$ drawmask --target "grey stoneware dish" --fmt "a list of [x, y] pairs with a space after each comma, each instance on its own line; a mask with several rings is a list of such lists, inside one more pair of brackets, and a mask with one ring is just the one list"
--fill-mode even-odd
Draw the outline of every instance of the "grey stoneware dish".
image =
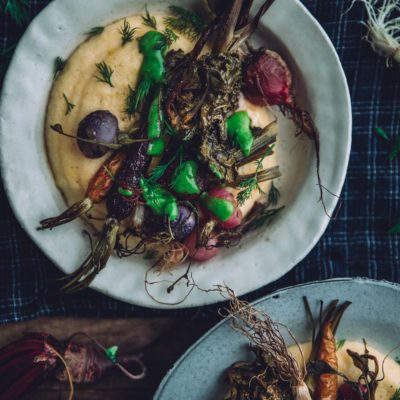
[[[300, 285], [280, 290], [252, 303], [256, 308], [266, 312], [273, 320], [287, 324], [299, 342], [305, 342], [311, 339], [310, 323], [305, 312], [302, 297], [306, 295], [316, 316], [320, 299], [326, 304], [335, 299], [352, 301], [351, 305], [345, 312], [336, 335], [336, 339], [341, 339], [361, 341], [365, 337], [368, 344], [385, 354], [399, 344], [400, 323], [397, 317], [400, 303], [400, 285], [383, 281], [355, 278], [357, 279], [336, 279]], [[229, 319], [219, 323], [194, 344], [175, 364], [162, 381], [153, 400], [170, 400], [183, 399], [187, 400], [222, 399], [228, 386], [225, 377], [225, 371], [233, 362], [252, 359], [248, 346], [249, 342], [238, 332], [231, 329]], [[285, 334], [283, 335], [289, 345], [293, 344]], [[390, 356], [395, 357], [399, 355], [398, 351]]]
[[[66, 207], [65, 200], [55, 184], [48, 162], [43, 136], [46, 107], [53, 80], [54, 61], [58, 55], [66, 59], [87, 37], [87, 32], [95, 26], [108, 24], [127, 15], [144, 14], [146, 3], [151, 13], [167, 13], [169, 5], [174, 3], [187, 8], [198, 8], [201, 0], [84, 0], [54, 0], [34, 20], [19, 43], [5, 79], [0, 101], [0, 158], [4, 185], [12, 208], [21, 225], [40, 248], [65, 274], [77, 269], [90, 251], [89, 243], [82, 231], [89, 228], [81, 219], [49, 231], [36, 231], [40, 220], [60, 214]], [[315, 164], [315, 151], [313, 143], [305, 137], [296, 137], [293, 123], [283, 118], [279, 118], [279, 144], [277, 151], [282, 176], [276, 183], [282, 194], [280, 204], [286, 207], [272, 225], [245, 236], [239, 246], [221, 250], [217, 257], [203, 264], [195, 264], [191, 271], [198, 286], [206, 290], [224, 282], [240, 294], [252, 291], [277, 279], [286, 273], [308, 254], [326, 229], [329, 219], [320, 203]], [[276, 50], [284, 57], [293, 73], [299, 103], [310, 112], [320, 131], [321, 143], [321, 176], [324, 186], [339, 196], [347, 169], [351, 139], [351, 113], [350, 100], [346, 79], [333, 45], [319, 24], [298, 0], [276, 0], [260, 22], [258, 31], [253, 35], [254, 44]], [[185, 271], [186, 266], [150, 279], [160, 283], [150, 286], [151, 295], [160, 302], [154, 301], [146, 292], [144, 286], [145, 272], [152, 263], [138, 255], [122, 259], [112, 255], [107, 265], [94, 280], [91, 287], [113, 297], [130, 303], [153, 308], [194, 307], [219, 301], [218, 294], [195, 290], [181, 303], [188, 289], [184, 281], [168, 294], [166, 288]], [[325, 200], [328, 214], [332, 214], [338, 199], [326, 193]], [[257, 9], [263, 1], [255, 0], [253, 9]]]

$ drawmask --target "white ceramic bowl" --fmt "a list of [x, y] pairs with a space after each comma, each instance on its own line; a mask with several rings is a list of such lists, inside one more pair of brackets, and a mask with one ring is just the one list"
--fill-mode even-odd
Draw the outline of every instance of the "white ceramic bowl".
[[[118, 0], [54, 0], [34, 20], [19, 43], [5, 79], [0, 102], [0, 144], [2, 173], [7, 194], [18, 220], [31, 237], [50, 259], [66, 273], [74, 271], [88, 254], [89, 248], [87, 240], [82, 234], [84, 223], [80, 220], [49, 231], [36, 231], [40, 219], [59, 214], [67, 207], [54, 182], [47, 160], [43, 136], [46, 106], [52, 83], [54, 60], [58, 55], [66, 59], [86, 37], [85, 33], [94, 26], [104, 25], [124, 16], [144, 13], [145, 2], [152, 13], [165, 13], [170, 1]], [[191, 270], [196, 284], [205, 290], [223, 282], [235, 290], [238, 295], [254, 290], [281, 277], [305, 257], [322, 235], [329, 221], [320, 204], [316, 173], [314, 144], [306, 138], [295, 138], [292, 122], [281, 119], [278, 155], [283, 175], [277, 184], [282, 193], [281, 203], [287, 206], [271, 226], [248, 234], [237, 247], [221, 251], [217, 257], [201, 265], [194, 264]], [[344, 181], [350, 151], [351, 133], [351, 117], [350, 100], [345, 77], [336, 53], [329, 39], [320, 26], [298, 0], [277, 0], [261, 20], [259, 29], [253, 36], [256, 43], [276, 50], [285, 58], [294, 74], [298, 98], [301, 105], [309, 110], [320, 132], [321, 144], [321, 175], [324, 186], [339, 195]], [[91, 287], [111, 296], [134, 304], [156, 308], [189, 307], [212, 303], [220, 300], [218, 294], [194, 289], [184, 302], [170, 306], [155, 301], [144, 291], [144, 274], [150, 263], [139, 256], [122, 259], [112, 256], [106, 268], [96, 277]], [[158, 300], [169, 303], [179, 302], [189, 290], [183, 281], [168, 295], [166, 291], [167, 282], [149, 286], [151, 293]], [[174, 280], [184, 272], [184, 268], [179, 268], [171, 275], [152, 276], [152, 280]], [[324, 194], [328, 213], [332, 214], [338, 198]], [[199, 2], [194, 0], [181, 0], [178, 4], [189, 8]], [[254, 10], [262, 2], [255, 1]]]

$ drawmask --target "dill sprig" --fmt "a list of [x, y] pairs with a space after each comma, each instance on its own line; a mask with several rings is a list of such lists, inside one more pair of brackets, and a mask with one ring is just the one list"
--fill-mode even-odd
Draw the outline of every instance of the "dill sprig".
[[400, 400], [400, 388], [398, 388], [393, 395], [390, 400]]
[[344, 343], [345, 345], [346, 339], [343, 339], [336, 342], [336, 351], [343, 347]]
[[115, 175], [109, 170], [105, 164], [102, 164], [102, 166], [111, 178], [111, 179], [114, 183], [115, 179]]
[[129, 92], [125, 100], [126, 108], [124, 109], [124, 113], [128, 114], [130, 118], [133, 116], [136, 110], [135, 107], [136, 91], [132, 89], [132, 88], [129, 84], [128, 86]]
[[165, 35], [166, 42], [166, 46], [169, 47], [178, 39], [178, 37], [172, 29], [166, 28], [163, 32], [164, 37]]
[[267, 206], [261, 216], [255, 220], [250, 224], [249, 228], [254, 229], [258, 228], [265, 224], [269, 224], [274, 220], [281, 210], [285, 208], [283, 205], [282, 207], [274, 209], [267, 209]]
[[0, 88], [1, 86], [2, 80], [11, 58], [13, 51], [16, 46], [16, 43], [1, 52], [0, 53]]
[[391, 154], [390, 152], [389, 157], [392, 161], [392, 159], [396, 158], [400, 151], [400, 135], [397, 135], [395, 138], [393, 146], [391, 150]]
[[178, 133], [178, 128], [176, 125], [175, 129], [172, 129], [171, 125], [165, 120], [164, 123], [165, 121], [166, 131], [167, 133], [172, 136]]
[[155, 30], [157, 30], [157, 23], [155, 17], [150, 15], [146, 4], [145, 8], [146, 14], [146, 16], [142, 16], [143, 24]]
[[389, 138], [384, 130], [380, 127], [376, 127], [375, 129], [375, 133], [383, 138], [388, 141], [389, 141]]
[[55, 68], [53, 78], [53, 80], [56, 79], [57, 75], [64, 69], [66, 62], [67, 61], [58, 56], [55, 60]]
[[237, 201], [239, 205], [243, 205], [246, 200], [250, 198], [254, 190], [257, 189], [261, 194], [265, 194], [259, 185], [257, 177], [259, 172], [263, 169], [263, 162], [265, 158], [269, 155], [275, 145], [272, 145], [267, 151], [262, 158], [255, 162], [257, 166], [254, 175], [250, 178], [243, 181], [238, 184], [238, 187], [243, 188], [237, 195]]
[[87, 35], [93, 36], [101, 34], [104, 30], [105, 28], [102, 26], [98, 26], [91, 28], [87, 33]]
[[149, 94], [150, 90], [153, 85], [153, 83], [150, 77], [147, 74], [143, 76], [141, 81], [137, 88], [136, 92], [134, 93], [136, 94], [134, 102], [134, 111], [137, 111], [140, 107], [142, 103], [144, 98]]
[[4, 10], [5, 13], [9, 15], [14, 22], [19, 26], [24, 25], [29, 20], [28, 9], [28, 0], [0, 0], [0, 4]]
[[132, 27], [125, 17], [123, 26], [122, 27], [121, 26], [119, 31], [122, 37], [122, 46], [123, 46], [127, 43], [132, 41], [136, 30], [138, 29], [134, 27]]
[[268, 197], [267, 206], [268, 207], [271, 205], [276, 205], [278, 202], [280, 197], [280, 193], [278, 189], [275, 186], [273, 181], [272, 180]]
[[400, 233], [400, 218], [398, 218], [393, 221], [393, 225], [391, 227], [388, 231], [389, 234], [396, 234]]
[[99, 82], [103, 82], [108, 84], [112, 87], [114, 87], [111, 81], [111, 77], [114, 71], [113, 71], [111, 67], [107, 66], [107, 65], [103, 60], [101, 63], [97, 63], [95, 64], [101, 77], [100, 77], [96, 75], [94, 76]]
[[157, 167], [153, 168], [151, 172], [149, 177], [146, 182], [151, 185], [154, 185], [163, 175], [172, 162], [178, 157], [179, 154], [181, 163], [182, 159], [183, 148], [181, 144], [173, 157], [167, 162], [169, 163], [158, 165]]
[[173, 16], [168, 16], [163, 19], [168, 28], [178, 32], [185, 35], [192, 41], [194, 41], [198, 39], [203, 31], [207, 28], [207, 24], [205, 22], [201, 17], [189, 10], [176, 6], [170, 6], [169, 9]]
[[63, 96], [65, 100], [67, 107], [67, 111], [66, 109], [65, 115], [67, 115], [72, 111], [75, 106], [75, 104], [72, 104], [68, 99], [65, 93], [63, 93]]
[[13, 51], [11, 50], [14, 50], [17, 44], [16, 43], [12, 45], [1, 52], [0, 53], [0, 57], [7, 56], [5, 57], [10, 57], [10, 54], [9, 53]]

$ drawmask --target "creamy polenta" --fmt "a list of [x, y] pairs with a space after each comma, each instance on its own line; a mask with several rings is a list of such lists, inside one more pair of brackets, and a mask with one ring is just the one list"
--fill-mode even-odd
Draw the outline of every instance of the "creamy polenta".
[[[79, 46], [68, 60], [63, 70], [56, 79], [50, 95], [47, 113], [45, 138], [50, 165], [57, 185], [69, 206], [84, 198], [89, 181], [110, 155], [110, 152], [98, 159], [89, 159], [82, 154], [75, 140], [59, 135], [50, 129], [50, 125], [61, 124], [65, 132], [76, 135], [79, 122], [88, 114], [97, 110], [108, 110], [118, 118], [119, 130], [126, 130], [133, 122], [124, 111], [126, 107], [125, 100], [128, 94], [128, 85], [135, 89], [138, 78], [138, 74], [143, 58], [139, 50], [138, 41], [134, 40], [122, 46], [120, 30], [124, 22], [123, 18], [107, 26], [101, 34], [91, 37]], [[254, 126], [264, 127], [272, 120], [264, 108], [252, 105], [241, 96], [238, 110], [246, 110]], [[104, 202], [96, 205], [90, 212], [90, 221], [98, 230], [102, 228], [106, 213]], [[114, 71], [111, 77], [113, 87], [103, 82], [99, 82], [95, 77], [98, 72], [94, 64], [104, 62]], [[142, 16], [132, 16], [125, 19], [136, 29], [135, 39], [141, 36], [151, 29], [143, 25]], [[181, 49], [188, 53], [194, 45], [183, 34], [178, 39], [170, 49]], [[243, 215], [247, 214], [254, 204], [261, 196], [256, 190], [241, 208]], [[277, 165], [276, 155], [272, 154], [263, 161], [264, 169]], [[240, 173], [247, 174], [255, 171], [255, 163], [240, 167]], [[155, 16], [159, 31], [164, 30], [163, 16]], [[271, 183], [267, 181], [260, 184], [264, 192], [268, 193]], [[64, 95], [75, 107], [66, 115], [67, 106]], [[236, 194], [239, 190], [229, 187], [230, 191]], [[122, 225], [130, 225], [129, 217]]]

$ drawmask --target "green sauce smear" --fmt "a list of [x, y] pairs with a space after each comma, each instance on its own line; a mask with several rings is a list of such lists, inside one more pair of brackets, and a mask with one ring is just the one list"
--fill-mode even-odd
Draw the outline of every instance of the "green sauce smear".
[[141, 37], [139, 44], [139, 51], [143, 54], [144, 58], [139, 72], [139, 76], [150, 80], [152, 84], [159, 83], [164, 83], [165, 81], [164, 55], [166, 48], [166, 38], [162, 33], [155, 31], [149, 31]]
[[200, 189], [197, 184], [196, 175], [197, 167], [197, 163], [193, 161], [186, 161], [179, 165], [175, 170], [171, 186], [177, 193], [182, 194], [200, 194]]
[[231, 202], [227, 200], [212, 196], [204, 192], [200, 197], [206, 209], [213, 213], [218, 219], [224, 222], [227, 221], [234, 212], [236, 206]]
[[151, 208], [154, 213], [158, 215], [168, 215], [171, 221], [175, 219], [178, 215], [178, 208], [176, 198], [171, 194], [157, 185], [151, 185], [147, 183], [143, 177], [142, 177], [140, 181], [140, 185], [143, 190], [143, 196], [145, 200], [147, 205]]
[[226, 123], [226, 127], [228, 134], [228, 136], [238, 144], [242, 150], [245, 156], [247, 156], [250, 154], [254, 140], [250, 126], [251, 120], [246, 110], [237, 112], [227, 119]]

